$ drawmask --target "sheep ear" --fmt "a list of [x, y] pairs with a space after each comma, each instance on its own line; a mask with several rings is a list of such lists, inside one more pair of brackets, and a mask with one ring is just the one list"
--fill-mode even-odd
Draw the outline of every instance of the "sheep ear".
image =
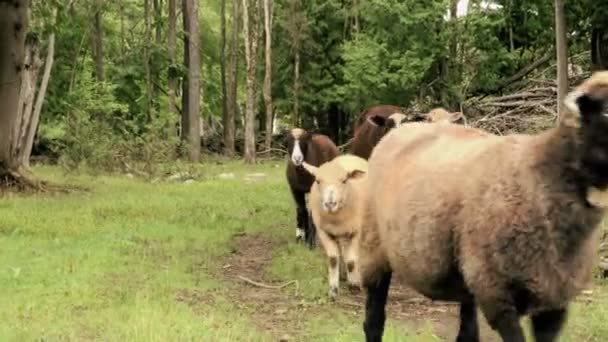
[[455, 122], [463, 118], [463, 114], [460, 112], [451, 112], [453, 113], [449, 113], [448, 121], [449, 120], [451, 122]]
[[347, 178], [350, 179], [358, 179], [366, 175], [366, 172], [362, 170], [356, 169], [353, 170], [349, 172], [348, 171]]
[[374, 116], [367, 117], [367, 121], [373, 125], [376, 126], [382, 127], [386, 126], [386, 121], [387, 121], [385, 117], [378, 115], [372, 115]]
[[592, 116], [601, 114], [608, 100], [608, 71], [595, 72], [594, 74], [566, 96], [564, 100], [564, 104], [567, 110], [562, 115], [561, 123], [567, 126], [579, 127], [581, 116]]
[[302, 166], [307, 172], [316, 177], [318, 169], [318, 167], [312, 165], [307, 163], [308, 162], [303, 162]]

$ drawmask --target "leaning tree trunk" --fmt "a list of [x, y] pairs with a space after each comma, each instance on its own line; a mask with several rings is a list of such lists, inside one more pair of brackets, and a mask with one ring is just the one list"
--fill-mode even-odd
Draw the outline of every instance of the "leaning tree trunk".
[[244, 159], [246, 163], [255, 163], [256, 159], [255, 122], [255, 118], [257, 91], [257, 84], [256, 80], [257, 70], [257, 61], [258, 37], [257, 27], [258, 9], [257, 0], [252, 0], [251, 7], [248, 0], [243, 0], [243, 20], [245, 31], [244, 37], [245, 41], [247, 80], [246, 84], [247, 88], [247, 92], [245, 119], [245, 138]]
[[265, 148], [270, 151], [272, 143], [273, 121], [274, 117], [273, 113], [272, 92], [272, 42], [273, 8], [273, 0], [264, 0], [264, 16], [265, 38], [265, 67], [264, 90], [264, 97], [266, 116], [265, 135]]
[[0, 123], [0, 175], [6, 175], [19, 172], [22, 165], [22, 159], [19, 158], [17, 141], [19, 134], [20, 122], [20, 91], [24, 82], [23, 75], [25, 68], [24, 62], [26, 34], [28, 27], [28, 0], [15, 0], [10, 2], [4, 1], [0, 2]]

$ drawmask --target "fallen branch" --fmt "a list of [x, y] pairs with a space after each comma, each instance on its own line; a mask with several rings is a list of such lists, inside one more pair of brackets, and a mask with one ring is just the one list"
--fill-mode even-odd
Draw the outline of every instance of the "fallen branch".
[[292, 284], [296, 284], [296, 288], [297, 286], [298, 281], [296, 280], [292, 280], [280, 285], [268, 285], [263, 283], [257, 282], [246, 277], [239, 275], [238, 278], [251, 285], [263, 288], [270, 289], [281, 289], [286, 287]]

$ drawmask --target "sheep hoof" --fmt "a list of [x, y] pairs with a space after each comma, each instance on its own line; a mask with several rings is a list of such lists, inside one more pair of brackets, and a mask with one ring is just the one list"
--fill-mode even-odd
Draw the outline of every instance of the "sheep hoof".
[[328, 294], [330, 299], [330, 300], [335, 301], [337, 297], [338, 293], [338, 288], [336, 287], [330, 287]]

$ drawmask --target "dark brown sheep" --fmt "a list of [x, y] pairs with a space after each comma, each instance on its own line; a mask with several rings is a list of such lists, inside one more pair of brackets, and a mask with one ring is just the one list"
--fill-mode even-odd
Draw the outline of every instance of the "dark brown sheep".
[[604, 112], [608, 102], [608, 72], [598, 72], [568, 95], [565, 101], [566, 110], [558, 126], [536, 135], [497, 136], [472, 132], [463, 126], [451, 124], [408, 124], [387, 134], [375, 148], [369, 161], [370, 210], [367, 230], [376, 233], [361, 237], [360, 259], [369, 261], [361, 266], [361, 276], [367, 291], [366, 314], [364, 329], [367, 341], [381, 341], [384, 327], [387, 294], [393, 272], [400, 275], [415, 290], [432, 299], [459, 302], [461, 319], [457, 341], [479, 341], [476, 306], [480, 308], [490, 325], [504, 341], [525, 342], [519, 318], [530, 314], [535, 341], [555, 341], [567, 316], [568, 303], [589, 283], [597, 257], [598, 228], [608, 206], [608, 118]]
[[[364, 159], [368, 159], [373, 149], [380, 139], [390, 130], [398, 127], [404, 123], [410, 121], [415, 120], [416, 116], [405, 114], [404, 110], [400, 107], [389, 105], [379, 105], [365, 110], [359, 117], [355, 125], [353, 137], [350, 148], [351, 153]], [[421, 117], [418, 119], [422, 120], [425, 119]]]
[[314, 177], [304, 169], [302, 165], [304, 161], [309, 164], [314, 166], [318, 166], [336, 157], [339, 153], [338, 149], [328, 136], [320, 134], [312, 134], [300, 128], [292, 128], [288, 134], [287, 141], [289, 159], [287, 163], [286, 175], [291, 192], [296, 205], [296, 215], [297, 219], [296, 238], [298, 240], [302, 239], [307, 243], [310, 248], [314, 248], [316, 236], [313, 223], [309, 221], [309, 217], [306, 202], [306, 196], [310, 191]]

